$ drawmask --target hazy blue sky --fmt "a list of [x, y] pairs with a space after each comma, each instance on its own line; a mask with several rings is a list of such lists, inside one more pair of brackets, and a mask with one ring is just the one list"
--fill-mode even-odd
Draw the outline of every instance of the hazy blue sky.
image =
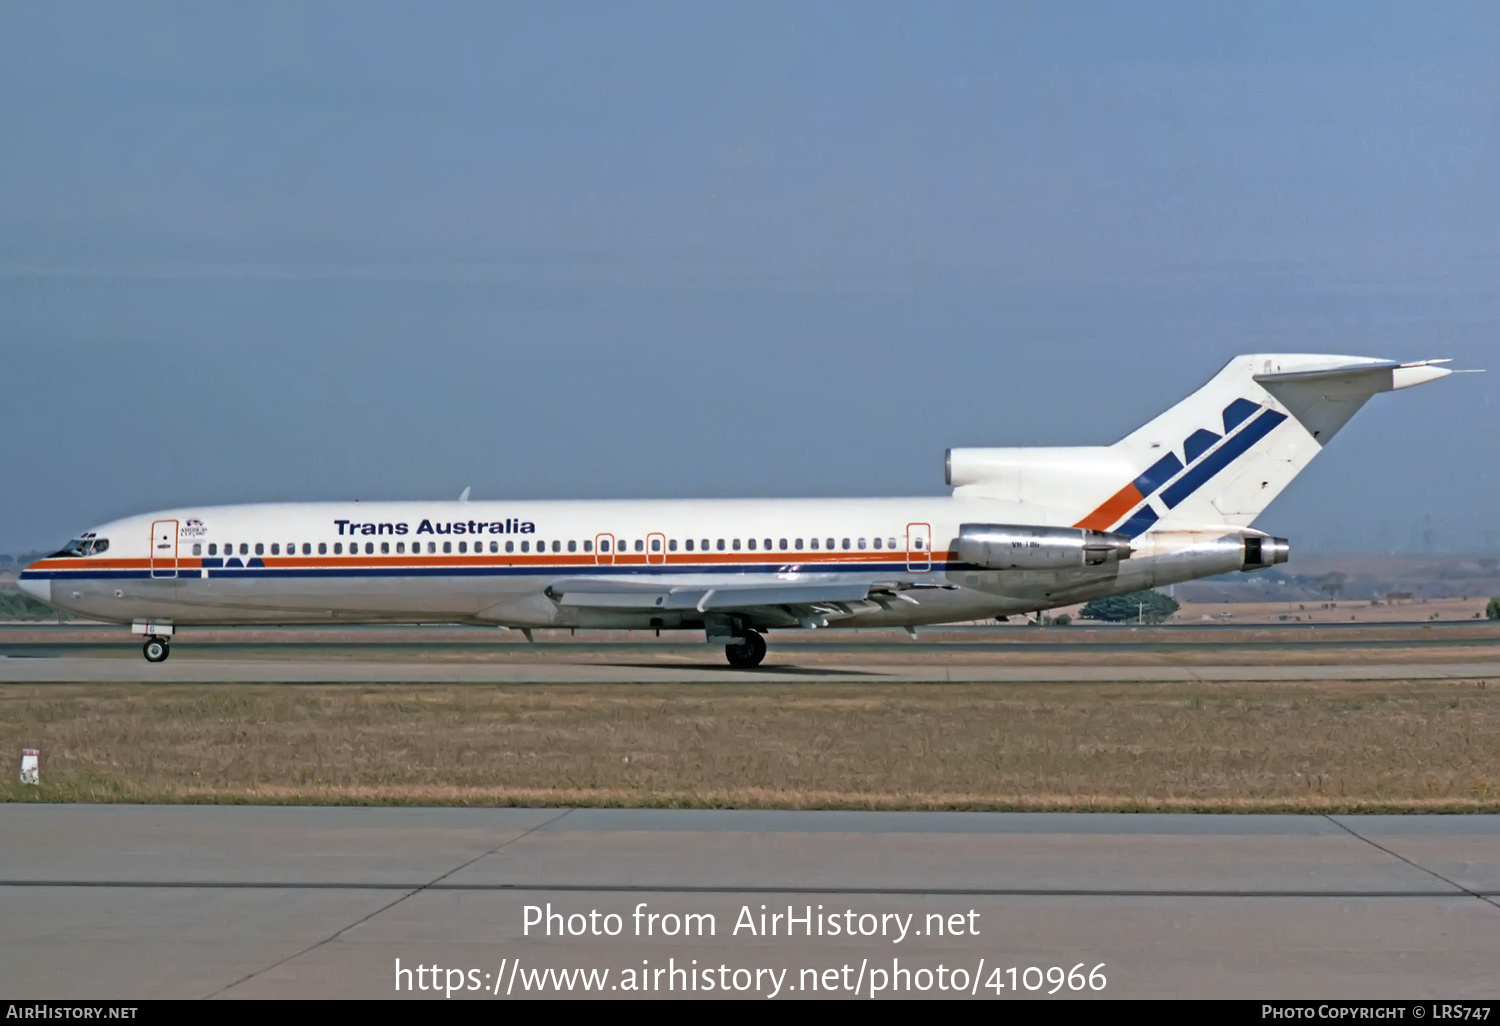
[[1408, 358], [1449, 356], [1497, 371], [1374, 400], [1260, 522], [1309, 549], [1414, 548], [1428, 515], [1442, 548], [1500, 547], [1500, 3], [875, 4], [88, 3], [0, 1], [0, 359], [6, 448], [0, 496], [0, 551], [46, 546], [105, 518], [178, 504], [276, 499], [450, 497], [568, 497], [940, 493], [946, 445], [1109, 443], [1195, 387], [1238, 351], [1313, 350]]

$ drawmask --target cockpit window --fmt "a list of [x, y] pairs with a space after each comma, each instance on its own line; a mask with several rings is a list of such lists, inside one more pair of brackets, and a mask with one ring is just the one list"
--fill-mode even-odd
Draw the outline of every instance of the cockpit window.
[[109, 547], [109, 539], [97, 538], [90, 535], [70, 540], [61, 550], [51, 554], [48, 558], [75, 558], [106, 552]]

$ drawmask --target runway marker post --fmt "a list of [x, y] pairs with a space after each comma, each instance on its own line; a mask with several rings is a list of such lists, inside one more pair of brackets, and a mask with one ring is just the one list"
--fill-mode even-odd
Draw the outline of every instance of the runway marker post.
[[20, 781], [22, 784], [39, 785], [39, 751], [35, 749], [23, 749], [22, 753], [20, 771]]

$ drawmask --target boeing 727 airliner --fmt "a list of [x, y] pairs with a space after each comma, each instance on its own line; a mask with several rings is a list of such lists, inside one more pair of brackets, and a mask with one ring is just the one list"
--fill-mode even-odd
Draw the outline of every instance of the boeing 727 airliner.
[[151, 662], [165, 661], [177, 626], [361, 623], [459, 623], [531, 628], [623, 628], [703, 631], [737, 667], [756, 667], [766, 655], [765, 630], [836, 627], [914, 627], [1030, 612], [1231, 571], [1254, 571], [1287, 561], [1288, 542], [1252, 528], [1255, 519], [1372, 395], [1445, 377], [1444, 360], [1404, 363], [1341, 355], [1240, 355], [1190, 397], [1113, 445], [1096, 447], [951, 449], [946, 456], [951, 496], [847, 500], [555, 501], [268, 504], [174, 509], [118, 520], [88, 531], [20, 574], [23, 590], [64, 610], [134, 627]]

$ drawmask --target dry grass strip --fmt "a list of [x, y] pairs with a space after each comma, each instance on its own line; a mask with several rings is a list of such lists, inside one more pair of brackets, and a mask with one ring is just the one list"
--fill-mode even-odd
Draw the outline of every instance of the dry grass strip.
[[[1211, 811], [1500, 811], [1500, 687], [1466, 681], [1399, 683], [1022, 685], [682, 684], [592, 685], [11, 685], [0, 687], [0, 751], [8, 764], [0, 800], [355, 804], [588, 805], [646, 807]], [[22, 747], [42, 749], [42, 787], [23, 787], [14, 777]]]

